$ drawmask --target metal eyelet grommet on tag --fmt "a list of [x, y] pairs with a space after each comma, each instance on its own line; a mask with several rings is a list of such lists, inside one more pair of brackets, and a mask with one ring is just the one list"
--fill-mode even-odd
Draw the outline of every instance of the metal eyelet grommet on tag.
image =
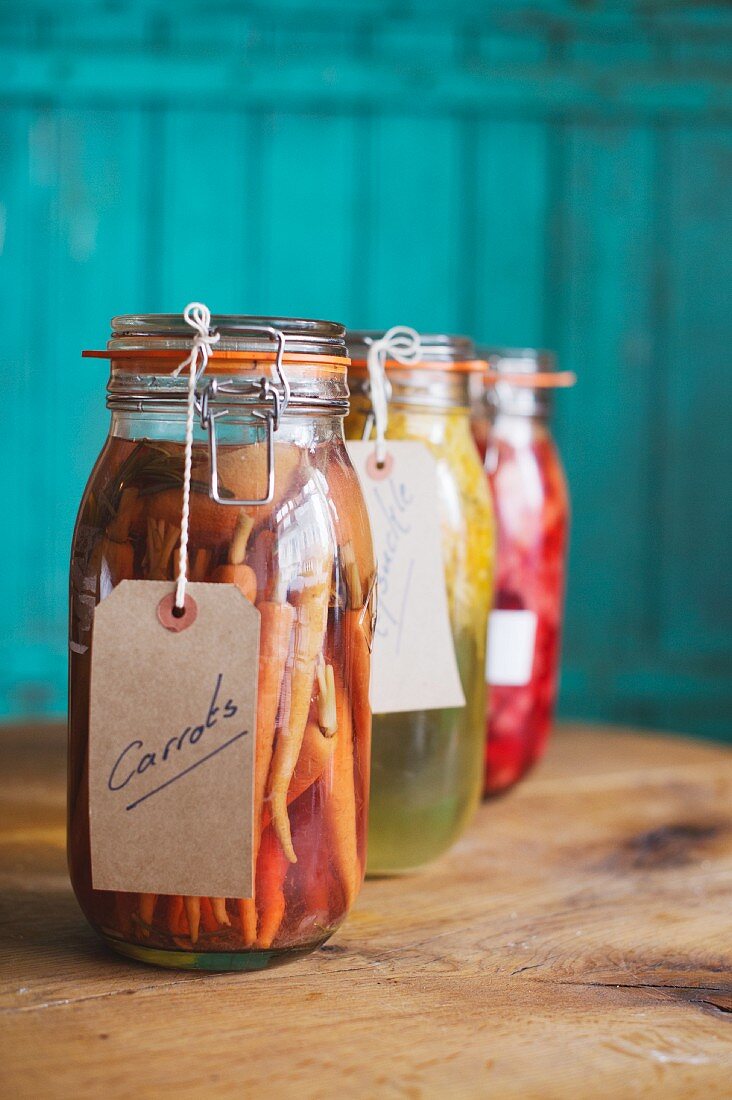
[[178, 633], [186, 629], [195, 622], [198, 612], [197, 604], [190, 594], [186, 593], [182, 612], [176, 613], [175, 592], [169, 592], [159, 603], [157, 607], [157, 616], [160, 622], [167, 630]]
[[374, 451], [368, 458], [366, 464], [366, 471], [370, 478], [377, 481], [387, 479], [390, 475], [392, 471], [394, 462], [393, 456], [387, 451], [383, 459], [380, 463]]

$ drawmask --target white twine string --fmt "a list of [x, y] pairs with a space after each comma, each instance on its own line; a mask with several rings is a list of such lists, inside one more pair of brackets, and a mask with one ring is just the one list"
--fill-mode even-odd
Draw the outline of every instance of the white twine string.
[[421, 350], [420, 336], [413, 328], [402, 326], [393, 326], [381, 337], [370, 344], [367, 354], [367, 363], [375, 428], [375, 453], [377, 465], [381, 467], [385, 463], [386, 451], [385, 438], [388, 422], [388, 402], [385, 366], [387, 358], [392, 358], [405, 365], [412, 365], [419, 361]]
[[175, 600], [175, 608], [182, 611], [184, 607], [187, 578], [191, 472], [196, 386], [206, 368], [213, 345], [219, 341], [220, 333], [210, 331], [211, 313], [205, 304], [194, 302], [188, 304], [183, 312], [183, 318], [195, 331], [189, 355], [172, 373], [176, 377], [184, 368], [189, 367], [189, 376], [187, 396], [187, 411], [185, 441], [185, 454], [179, 561]]

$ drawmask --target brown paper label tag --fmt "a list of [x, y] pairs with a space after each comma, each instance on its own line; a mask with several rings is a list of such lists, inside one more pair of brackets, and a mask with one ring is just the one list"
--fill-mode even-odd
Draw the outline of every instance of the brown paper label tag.
[[89, 746], [89, 781], [92, 882], [95, 889], [145, 893], [248, 898], [252, 893], [253, 786], [260, 613], [233, 584], [190, 583], [186, 591], [196, 604], [196, 619], [180, 631], [167, 630], [158, 617], [158, 604], [171, 593], [170, 581], [123, 581], [95, 609], [93, 630]]
[[373, 442], [348, 442], [348, 450], [361, 482], [371, 523], [378, 565], [378, 611], [372, 651], [371, 701], [374, 714], [465, 706], [465, 699], [459, 675], [449, 617], [443, 563], [435, 459], [421, 442], [388, 440], [386, 465], [380, 471], [376, 465]]

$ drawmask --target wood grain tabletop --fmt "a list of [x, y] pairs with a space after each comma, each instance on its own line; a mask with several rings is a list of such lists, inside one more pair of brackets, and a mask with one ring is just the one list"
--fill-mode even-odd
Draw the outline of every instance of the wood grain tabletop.
[[243, 1097], [247, 1098], [422, 1097], [731, 1097], [732, 1087], [732, 754], [721, 747], [647, 734], [574, 726], [559, 729], [546, 762], [515, 793], [482, 807], [468, 833], [451, 853], [421, 875], [367, 882], [352, 916], [334, 938], [314, 955], [289, 966], [258, 974], [181, 974], [132, 963], [108, 953], [87, 927], [73, 898], [65, 871], [65, 742], [59, 727], [0, 728], [0, 1095], [7, 1097]]

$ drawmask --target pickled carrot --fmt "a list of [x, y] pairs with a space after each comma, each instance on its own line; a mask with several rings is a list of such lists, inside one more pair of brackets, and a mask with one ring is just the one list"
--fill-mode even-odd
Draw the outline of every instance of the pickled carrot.
[[257, 594], [260, 601], [271, 600], [278, 581], [277, 568], [277, 539], [275, 534], [271, 529], [264, 527], [257, 533], [247, 559], [255, 572], [257, 579]]
[[336, 682], [338, 726], [332, 768], [332, 787], [324, 801], [324, 814], [328, 825], [333, 861], [339, 876], [346, 906], [350, 908], [359, 890], [361, 879], [361, 871], [358, 853], [354, 767], [353, 734], [350, 701], [341, 684]]
[[270, 787], [271, 806], [274, 828], [289, 862], [296, 863], [297, 857], [293, 848], [287, 805], [287, 793], [298, 759], [309, 715], [315, 677], [317, 659], [321, 652], [326, 628], [330, 591], [330, 566], [321, 576], [303, 590], [296, 612], [294, 631], [294, 651], [293, 666], [290, 682], [290, 703], [288, 719], [278, 735], [273, 754]]
[[359, 606], [362, 602], [361, 592], [368, 590], [374, 561], [374, 554], [371, 529], [365, 502], [361, 494], [354, 492], [354, 471], [347, 454], [343, 455], [328, 462], [325, 474], [328, 482], [329, 494], [333, 504], [334, 519], [343, 567], [347, 574], [351, 606]]
[[209, 899], [214, 916], [219, 926], [230, 926], [231, 922], [227, 912], [225, 898], [212, 898]]
[[129, 539], [132, 520], [139, 507], [137, 487], [126, 487], [122, 493], [117, 513], [109, 524], [102, 540], [101, 549], [102, 560], [106, 562], [110, 574], [112, 585], [116, 585], [124, 579], [134, 579], [134, 547]]
[[157, 898], [157, 894], [146, 894], [144, 893], [139, 895], [139, 915], [142, 922], [147, 925], [151, 925], [153, 920], [155, 905]]
[[[260, 615], [260, 646], [255, 755], [253, 813], [253, 861], [256, 869], [261, 835], [264, 826], [262, 822], [264, 798], [272, 757], [277, 715], [295, 614], [293, 606], [287, 601], [267, 600], [257, 604]], [[238, 900], [238, 909], [245, 943], [250, 947], [256, 937], [256, 923], [255, 890], [251, 898]]]
[[217, 583], [228, 583], [235, 584], [250, 602], [255, 602], [257, 593], [257, 579], [253, 568], [245, 563], [246, 547], [254, 522], [251, 516], [245, 512], [241, 512], [238, 518], [231, 544], [229, 549], [228, 562], [220, 565], [214, 570], [211, 580]]
[[[317, 722], [310, 720], [306, 728], [300, 753], [287, 794], [287, 804], [290, 805], [315, 783], [322, 776], [334, 753], [336, 740], [335, 736], [327, 736], [323, 734]], [[265, 803], [262, 820], [263, 829], [271, 823], [271, 811]]]
[[237, 899], [237, 906], [240, 922], [242, 938], [245, 946], [250, 947], [256, 942], [257, 933], [256, 889], [253, 889], [252, 897], [243, 899]]
[[285, 911], [284, 884], [288, 868], [288, 861], [272, 828], [270, 827], [263, 832], [257, 868], [257, 903], [259, 930], [255, 946], [260, 949], [269, 949], [278, 933]]
[[[191, 544], [218, 547], [228, 544], [232, 537], [238, 517], [235, 509], [224, 507], [209, 498], [208, 492], [199, 491], [194, 488], [190, 495], [189, 537]], [[162, 522], [170, 526], [180, 526], [183, 494], [181, 487], [162, 490], [146, 498], [146, 508], [145, 512], [148, 522]]]
[[124, 542], [130, 538], [130, 528], [135, 518], [139, 513], [140, 509], [138, 488], [129, 486], [122, 491], [117, 512], [107, 527], [106, 533], [109, 539], [118, 543]]
[[336, 732], [337, 723], [334, 672], [331, 664], [327, 664], [321, 653], [316, 665], [316, 675], [318, 686], [318, 724], [322, 732], [326, 737], [330, 737]]
[[169, 895], [168, 902], [167, 922], [170, 931], [173, 936], [177, 936], [184, 935], [186, 930], [183, 919], [184, 913], [184, 901], [182, 895]]
[[[189, 568], [189, 577], [191, 581], [197, 582], [201, 582], [205, 580], [209, 567], [211, 556], [210, 550], [204, 548], [198, 548], [193, 555], [192, 562]], [[178, 563], [176, 562], [174, 573], [177, 574], [178, 568]]]
[[347, 667], [350, 679], [354, 732], [358, 747], [359, 763], [365, 774], [365, 786], [368, 791], [371, 752], [370, 745], [372, 714], [369, 696], [371, 651], [366, 631], [371, 629], [365, 625], [364, 616], [370, 613], [366, 607], [356, 610], [347, 610], [345, 614], [345, 634], [347, 658]]
[[219, 926], [219, 922], [215, 916], [211, 900], [207, 897], [202, 897], [198, 899], [200, 903], [200, 910], [201, 924], [205, 932], [214, 932], [218, 930]]
[[191, 942], [195, 944], [198, 939], [201, 916], [201, 899], [193, 896], [184, 896], [184, 902]]
[[180, 536], [180, 528], [161, 519], [156, 521], [148, 517], [147, 526], [147, 539], [144, 565], [147, 572], [147, 579], [160, 580], [168, 579], [170, 570], [170, 561], [176, 544]]
[[211, 580], [216, 583], [226, 583], [235, 584], [246, 598], [252, 603], [256, 602], [257, 590], [257, 581], [255, 572], [250, 566], [244, 563], [233, 564], [227, 563], [216, 567], [211, 576]]

